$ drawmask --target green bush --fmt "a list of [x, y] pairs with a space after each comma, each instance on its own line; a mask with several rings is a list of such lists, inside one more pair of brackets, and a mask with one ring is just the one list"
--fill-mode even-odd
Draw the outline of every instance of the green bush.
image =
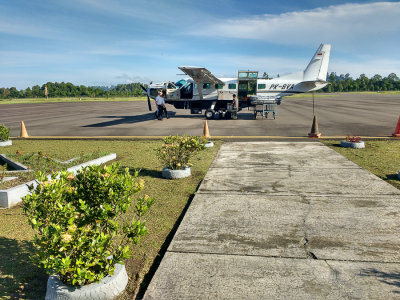
[[206, 142], [203, 138], [195, 136], [188, 136], [184, 135], [182, 136], [170, 136], [163, 139], [164, 143], [160, 148], [156, 149], [157, 153], [157, 156], [164, 166], [169, 168], [173, 170], [180, 169], [185, 169], [186, 166], [189, 166], [189, 161], [192, 156], [197, 152], [201, 150], [205, 149], [205, 142]]
[[136, 217], [128, 224], [121, 224], [121, 217], [129, 208], [133, 199], [133, 195], [144, 188], [144, 180], [137, 180], [138, 172], [131, 176], [127, 168], [119, 174], [119, 164], [113, 164], [109, 166], [91, 166], [85, 168], [75, 175], [63, 171], [57, 180], [57, 174], [53, 174], [51, 180], [41, 173], [38, 178], [39, 184], [36, 188], [31, 187], [31, 195], [24, 196], [24, 211], [28, 218], [29, 222], [35, 231], [34, 243], [36, 251], [32, 258], [35, 263], [49, 274], [58, 274], [62, 282], [71, 285], [83, 285], [99, 281], [109, 274], [113, 274], [116, 263], [120, 263], [131, 255], [130, 243], [139, 244], [140, 237], [146, 234], [147, 230], [142, 217], [155, 200], [147, 196], [138, 199], [134, 202]]
[[7, 128], [4, 124], [0, 124], [0, 141], [5, 141], [9, 140], [9, 128]]

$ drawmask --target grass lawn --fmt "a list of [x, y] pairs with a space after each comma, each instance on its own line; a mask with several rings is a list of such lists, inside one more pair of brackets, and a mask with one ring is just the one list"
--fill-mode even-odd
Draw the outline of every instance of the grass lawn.
[[[333, 97], [344, 94], [366, 94], [385, 95], [389, 95], [389, 94], [393, 95], [400, 94], [400, 91], [389, 91], [375, 92], [371, 92], [367, 91], [369, 92], [346, 92], [326, 93], [322, 92], [320, 93], [318, 92], [314, 93], [315, 100], [316, 99], [318, 98]], [[287, 99], [294, 98], [313, 98], [313, 93], [301, 93], [294, 95], [290, 96], [286, 96], [283, 98], [289, 98]]]
[[364, 141], [365, 145], [365, 149], [356, 149], [340, 147], [340, 141], [324, 140], [320, 141], [370, 172], [391, 184], [400, 190], [400, 181], [397, 177], [397, 174], [400, 169], [400, 140], [370, 141]]
[[[134, 248], [134, 255], [125, 262], [130, 280], [127, 289], [118, 299], [132, 299], [142, 285], [140, 291], [142, 292], [149, 282], [150, 275], [154, 271], [174, 232], [186, 207], [192, 198], [221, 144], [219, 140], [215, 142], [215, 147], [206, 149], [193, 159], [192, 177], [176, 180], [169, 180], [161, 178], [162, 165], [157, 159], [153, 150], [162, 144], [161, 140], [149, 141], [91, 141], [15, 140], [12, 146], [1, 149], [2, 153], [9, 154], [14, 153], [18, 150], [25, 152], [37, 152], [42, 151], [52, 156], [62, 159], [69, 159], [82, 152], [99, 152], [117, 153], [117, 161], [124, 167], [141, 170], [139, 177], [145, 180], [145, 187], [142, 192], [154, 197], [156, 201], [145, 217], [149, 231], [138, 246]], [[47, 275], [32, 264], [28, 258], [33, 249], [32, 242], [34, 232], [28, 224], [20, 206], [10, 209], [0, 209], [0, 299], [43, 299], [46, 289]]]
[[64, 102], [85, 102], [108, 101], [147, 101], [147, 97], [143, 96], [137, 97], [110, 97], [109, 98], [103, 97], [63, 97], [47, 98], [49, 99], [43, 98], [28, 98], [6, 99], [0, 99], [0, 104], [9, 104], [32, 103], [41, 103]]
[[[17, 149], [18, 153], [8, 153], [7, 158], [12, 160], [12, 161], [21, 163], [31, 171], [27, 172], [5, 173], [9, 168], [6, 169], [6, 164], [0, 165], [0, 190], [4, 190], [30, 181], [34, 179], [36, 172], [41, 172], [47, 174], [54, 172], [66, 170], [71, 167], [87, 162], [111, 153], [103, 152], [86, 152], [74, 153], [75, 157], [71, 157], [73, 152], [66, 153], [62, 156], [56, 152], [54, 155], [49, 155], [41, 150], [37, 152], [30, 152], [26, 153]], [[13, 180], [2, 182], [1, 180], [3, 176], [8, 176], [19, 177]]]
[[[51, 155], [57, 155], [66, 159], [73, 157], [75, 153], [102, 151], [110, 153], [117, 152], [117, 159], [123, 167], [141, 169], [140, 177], [147, 181], [143, 192], [157, 199], [146, 217], [149, 233], [144, 237], [139, 246], [134, 248], [134, 255], [125, 262], [130, 280], [127, 289], [118, 299], [133, 299], [137, 293], [141, 294], [147, 286], [152, 275], [156, 269], [185, 211], [221, 144], [218, 140], [215, 146], [200, 153], [193, 161], [192, 177], [178, 180], [170, 180], [162, 179], [160, 173], [162, 166], [156, 158], [154, 149], [161, 145], [161, 141], [64, 141], [16, 140], [11, 147], [2, 148], [3, 153], [14, 153], [18, 150], [33, 152], [43, 151]], [[20, 207], [0, 210], [0, 290], [0, 298], [9, 299], [43, 299], [45, 294], [47, 275], [30, 263], [28, 256], [33, 251], [32, 244], [33, 231], [28, 225]], [[381, 141], [366, 141], [366, 149], [352, 149], [339, 147], [340, 141], [322, 140], [320, 141], [376, 175], [400, 189], [400, 183], [397, 177], [397, 173], [400, 169], [400, 141], [395, 140]]]

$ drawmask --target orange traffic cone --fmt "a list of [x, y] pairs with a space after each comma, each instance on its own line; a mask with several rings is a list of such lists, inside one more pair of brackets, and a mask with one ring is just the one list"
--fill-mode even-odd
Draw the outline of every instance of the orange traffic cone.
[[321, 133], [319, 132], [317, 120], [317, 116], [314, 115], [313, 123], [312, 126], [311, 131], [308, 135], [309, 138], [317, 138], [321, 137]]
[[205, 120], [203, 132], [203, 137], [207, 139], [211, 137], [209, 133], [208, 125], [207, 124], [207, 120]]
[[399, 117], [395, 131], [392, 135], [394, 137], [400, 137], [400, 115]]
[[26, 129], [23, 121], [21, 121], [21, 127], [20, 136], [21, 138], [25, 138], [29, 137], [29, 136]]

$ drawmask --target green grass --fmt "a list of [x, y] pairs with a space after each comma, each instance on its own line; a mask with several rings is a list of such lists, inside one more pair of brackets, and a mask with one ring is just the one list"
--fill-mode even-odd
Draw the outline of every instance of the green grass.
[[[170, 180], [162, 179], [160, 173], [162, 166], [156, 158], [154, 149], [161, 145], [161, 141], [90, 141], [16, 140], [11, 147], [2, 148], [3, 153], [15, 153], [18, 149], [31, 152], [44, 151], [49, 154], [56, 153], [61, 158], [70, 158], [70, 151], [86, 152], [101, 151], [112, 153], [117, 153], [117, 160], [125, 167], [141, 169], [140, 177], [147, 181], [143, 192], [155, 198], [156, 202], [146, 217], [149, 230], [148, 235], [144, 237], [139, 246], [134, 248], [134, 255], [126, 261], [126, 267], [130, 278], [127, 289], [118, 299], [132, 299], [138, 291], [142, 292], [148, 284], [151, 276], [162, 257], [186, 207], [192, 198], [221, 144], [219, 140], [215, 142], [216, 146], [200, 153], [193, 161], [192, 176], [188, 178], [177, 180]], [[30, 263], [28, 257], [33, 250], [32, 245], [33, 231], [28, 225], [20, 207], [0, 211], [0, 280], [0, 298], [9, 299], [43, 299], [45, 294], [47, 275]], [[320, 141], [359, 165], [400, 189], [400, 183], [397, 177], [397, 173], [400, 169], [400, 141], [393, 140], [387, 141], [366, 141], [366, 149], [352, 149], [339, 147], [340, 141], [322, 140]]]
[[144, 96], [136, 97], [131, 97], [108, 97], [110, 98], [102, 97], [63, 97], [47, 98], [49, 99], [43, 98], [38, 98], [4, 99], [0, 99], [0, 104], [11, 104], [32, 103], [42, 103], [65, 102], [90, 102], [111, 101], [109, 102], [118, 101], [144, 101], [148, 99]]
[[356, 149], [340, 147], [340, 141], [324, 140], [320, 141], [357, 164], [375, 175], [391, 184], [400, 190], [400, 181], [397, 177], [397, 174], [400, 169], [400, 141], [395, 140], [375, 141], [364, 141], [365, 145], [365, 149]]
[[[292, 96], [287, 96], [283, 97], [284, 99], [297, 98], [312, 98], [312, 93], [299, 93], [301, 94], [290, 95]], [[330, 94], [323, 93], [325, 94], [319, 93], [315, 93], [314, 95], [315, 99], [320, 98], [332, 97], [337, 96], [334, 93]]]
[[[148, 141], [95, 141], [15, 140], [13, 146], [2, 148], [2, 154], [14, 153], [18, 150], [29, 152], [36, 152], [41, 151], [65, 159], [71, 158], [71, 153], [91, 152], [98, 151], [112, 153], [117, 153], [117, 161], [124, 167], [141, 170], [139, 177], [145, 180], [145, 188], [142, 192], [154, 197], [156, 201], [146, 216], [147, 224], [149, 231], [138, 246], [134, 248], [134, 255], [125, 262], [130, 279], [127, 288], [124, 293], [118, 299], [132, 299], [142, 285], [141, 292], [148, 283], [151, 274], [164, 252], [186, 206], [193, 196], [222, 142], [215, 141], [215, 147], [206, 149], [193, 159], [192, 177], [176, 180], [169, 180], [161, 178], [162, 165], [156, 158], [154, 149], [160, 146], [162, 142], [158, 140]], [[10, 209], [4, 209], [0, 210], [0, 271], [0, 299], [43, 299], [45, 295], [47, 276], [29, 261], [28, 256], [33, 251], [32, 242], [34, 233], [27, 222], [20, 206]]]
[[[372, 94], [376, 95], [389, 94], [400, 94], [400, 91], [390, 91], [374, 92], [366, 91], [364, 92], [344, 92], [324, 93], [314, 93], [314, 95], [315, 99], [319, 98], [332, 97], [338, 96], [342, 94]], [[283, 98], [289, 98], [287, 99], [294, 98], [312, 98], [312, 93], [300, 93], [302, 94], [298, 94], [290, 96], [286, 96]]]
[[[54, 149], [51, 154], [41, 150], [37, 152], [30, 152], [26, 153], [19, 150], [19, 153], [8, 153], [7, 157], [15, 162], [19, 162], [28, 168], [31, 172], [4, 173], [5, 169], [5, 165], [0, 165], [0, 189], [6, 189], [35, 179], [36, 172], [41, 172], [46, 174], [50, 174], [54, 172], [63, 171], [69, 168], [109, 154], [110, 153], [97, 151], [91, 152], [83, 152], [78, 149], [73, 149], [67, 154], [63, 155], [63, 157]], [[1, 182], [2, 175], [7, 176], [14, 176], [19, 178], [9, 181]], [[60, 163], [71, 159], [75, 159], [68, 163]]]

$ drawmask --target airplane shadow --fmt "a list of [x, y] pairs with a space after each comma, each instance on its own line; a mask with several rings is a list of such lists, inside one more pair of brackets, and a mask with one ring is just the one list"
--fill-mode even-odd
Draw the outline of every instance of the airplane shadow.
[[[106, 119], [113, 119], [111, 120], [82, 126], [82, 127], [89, 128], [109, 127], [124, 124], [131, 124], [144, 122], [149, 121], [156, 120], [154, 112], [150, 112], [142, 115], [118, 116], [100, 116], [97, 118]], [[177, 113], [173, 111], [169, 111], [168, 114], [170, 118], [191, 119], [205, 119], [204, 114], [197, 114], [177, 115]], [[254, 116], [253, 113], [240, 113], [237, 119], [244, 120], [254, 120]], [[220, 119], [211, 119], [216, 121], [221, 120], [227, 120], [222, 118]], [[272, 119], [270, 116], [268, 119]]]
[[[83, 127], [108, 127], [123, 124], [130, 124], [156, 120], [154, 113], [155, 112], [151, 112], [143, 115], [127, 116], [101, 116], [98, 118], [102, 118], [111, 119], [113, 120], [93, 124], [82, 126]], [[172, 117], [176, 115], [176, 113], [174, 112], [169, 112], [169, 116]]]
[[400, 294], [400, 273], [389, 273], [382, 271], [380, 271], [374, 268], [368, 268], [361, 271], [363, 272], [359, 274], [359, 276], [364, 277], [375, 277], [381, 282], [394, 287], [398, 289], [392, 291], [392, 293]]

